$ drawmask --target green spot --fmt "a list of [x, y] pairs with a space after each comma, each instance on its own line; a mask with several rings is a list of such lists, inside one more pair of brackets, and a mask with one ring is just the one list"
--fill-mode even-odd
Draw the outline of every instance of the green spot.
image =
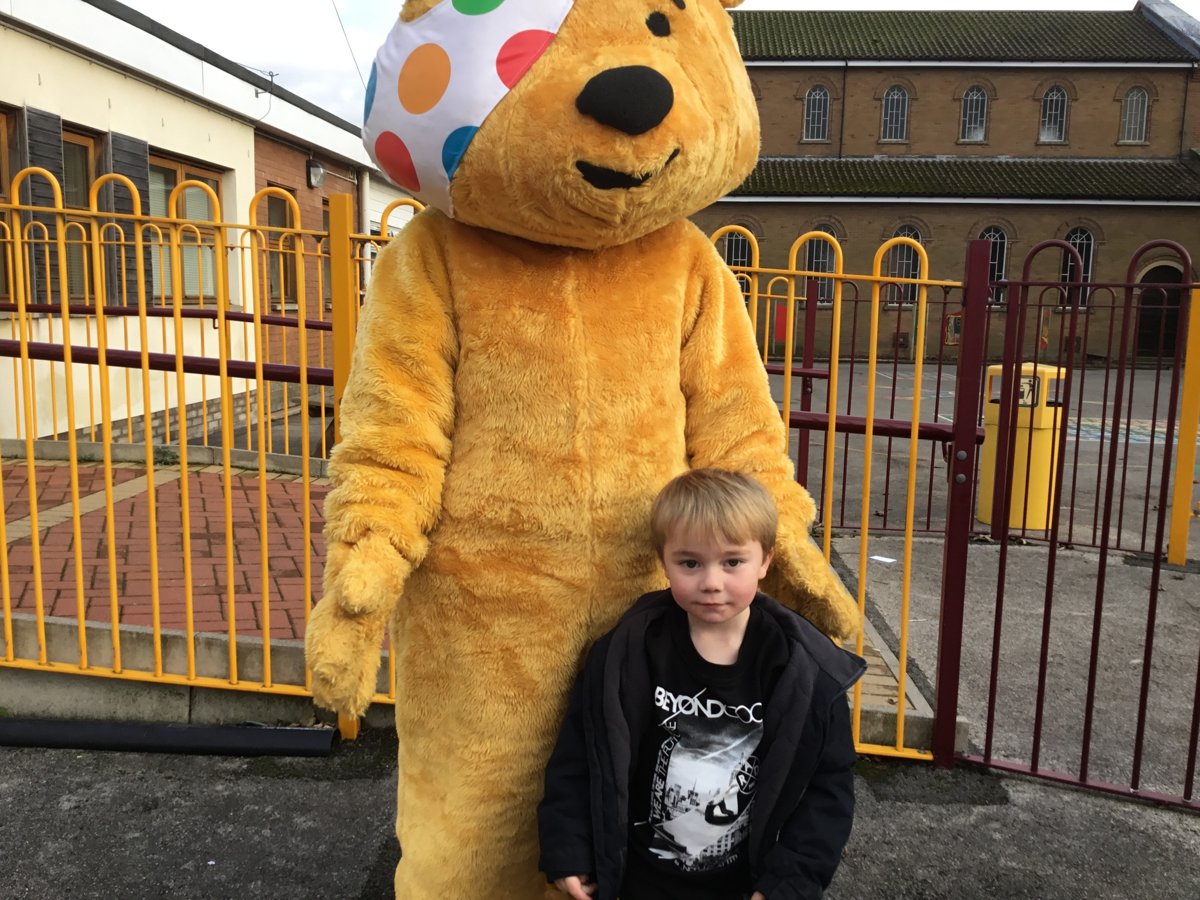
[[491, 12], [503, 4], [504, 0], [453, 0], [453, 6], [459, 12], [465, 15], [482, 15]]

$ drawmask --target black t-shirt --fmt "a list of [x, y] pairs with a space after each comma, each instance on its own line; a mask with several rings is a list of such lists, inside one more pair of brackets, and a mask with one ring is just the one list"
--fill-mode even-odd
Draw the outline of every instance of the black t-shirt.
[[648, 726], [635, 752], [630, 793], [630, 849], [621, 900], [737, 900], [749, 894], [750, 877], [746, 849], [750, 808], [756, 787], [758, 763], [762, 756], [762, 711], [788, 654], [784, 636], [771, 619], [751, 604], [750, 617], [736, 663], [729, 665], [712, 664], [699, 655], [690, 638], [686, 613], [674, 607], [647, 628], [646, 643], [650, 679]]

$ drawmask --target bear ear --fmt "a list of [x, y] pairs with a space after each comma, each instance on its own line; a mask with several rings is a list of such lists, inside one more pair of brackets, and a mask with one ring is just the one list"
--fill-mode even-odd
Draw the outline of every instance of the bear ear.
[[[407, 22], [411, 22], [430, 10], [440, 2], [440, 0], [405, 0], [400, 16], [401, 20]], [[741, 2], [741, 0], [736, 0], [736, 2]]]
[[742, 3], [742, 0], [721, 0], [721, 3], [724, 8], [729, 9], [738, 6]]

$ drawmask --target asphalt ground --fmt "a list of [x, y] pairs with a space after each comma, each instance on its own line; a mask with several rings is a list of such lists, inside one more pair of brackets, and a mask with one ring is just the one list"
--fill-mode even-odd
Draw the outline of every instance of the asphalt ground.
[[[396, 741], [388, 730], [367, 730], [355, 743], [339, 745], [330, 758], [240, 758], [70, 750], [0, 749], [0, 896], [12, 900], [199, 898], [388, 898], [398, 851], [392, 833]], [[852, 838], [828, 896], [832, 900], [879, 898], [1145, 898], [1195, 900], [1200, 879], [1200, 815], [968, 767], [942, 770], [919, 764], [863, 758], [857, 768], [858, 809]]]

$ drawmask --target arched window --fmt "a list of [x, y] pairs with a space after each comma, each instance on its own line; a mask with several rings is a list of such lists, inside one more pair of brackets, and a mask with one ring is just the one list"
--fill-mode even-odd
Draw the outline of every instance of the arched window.
[[1005, 288], [997, 284], [1006, 280], [1006, 272], [1009, 240], [1006, 232], [999, 225], [990, 225], [980, 233], [979, 239], [991, 241], [989, 264], [989, 282], [991, 286], [989, 298], [992, 302], [1002, 302], [1005, 298]]
[[[828, 242], [819, 238], [811, 238], [806, 245], [806, 270], [812, 272], [834, 272], [834, 253], [833, 246]], [[834, 278], [820, 278], [816, 279], [818, 287], [818, 300], [822, 303], [832, 302], [834, 294]], [[835, 234], [833, 227], [825, 222], [814, 226], [812, 230], [825, 233], [831, 235]]]
[[1126, 143], [1144, 143], [1147, 139], [1148, 93], [1143, 87], [1133, 87], [1126, 93], [1122, 106], [1122, 120], [1120, 141]]
[[830, 96], [828, 91], [825, 87], [818, 85], [811, 88], [806, 94], [805, 103], [804, 141], [824, 141], [828, 140], [830, 104]]
[[1066, 91], [1061, 85], [1054, 85], [1046, 91], [1042, 98], [1039, 137], [1039, 142], [1058, 143], [1066, 141], [1067, 128], [1068, 96]]
[[[1083, 227], [1076, 227], [1067, 233], [1065, 240], [1075, 248], [1082, 263], [1082, 272], [1077, 269], [1074, 255], [1063, 250], [1060, 272], [1060, 281], [1065, 284], [1079, 281], [1084, 284], [1079, 297], [1080, 306], [1086, 305], [1088, 294], [1087, 283], [1092, 280], [1094, 259], [1094, 237], [1088, 229]], [[1068, 289], [1064, 296], [1064, 305], [1070, 305], [1071, 299]]]
[[978, 85], [974, 85], [965, 92], [962, 99], [962, 105], [960, 131], [960, 140], [964, 142], [983, 142], [986, 138], [988, 95], [984, 88]]
[[[888, 277], [916, 279], [920, 277], [920, 258], [916, 249], [909, 245], [896, 245], [889, 250], [887, 269]], [[918, 288], [916, 284], [894, 284], [886, 286], [890, 294], [886, 302], [899, 303], [911, 303], [916, 300]], [[894, 237], [903, 237], [910, 238], [919, 243], [921, 242], [921, 232], [913, 225], [903, 225], [894, 232]]]
[[907, 141], [909, 96], [907, 91], [901, 85], [892, 85], [884, 94], [882, 112], [881, 141]]
[[738, 232], [728, 232], [724, 238], [724, 250], [723, 254], [726, 264], [731, 267], [749, 267], [751, 263], [751, 247], [749, 239], [744, 235]]

